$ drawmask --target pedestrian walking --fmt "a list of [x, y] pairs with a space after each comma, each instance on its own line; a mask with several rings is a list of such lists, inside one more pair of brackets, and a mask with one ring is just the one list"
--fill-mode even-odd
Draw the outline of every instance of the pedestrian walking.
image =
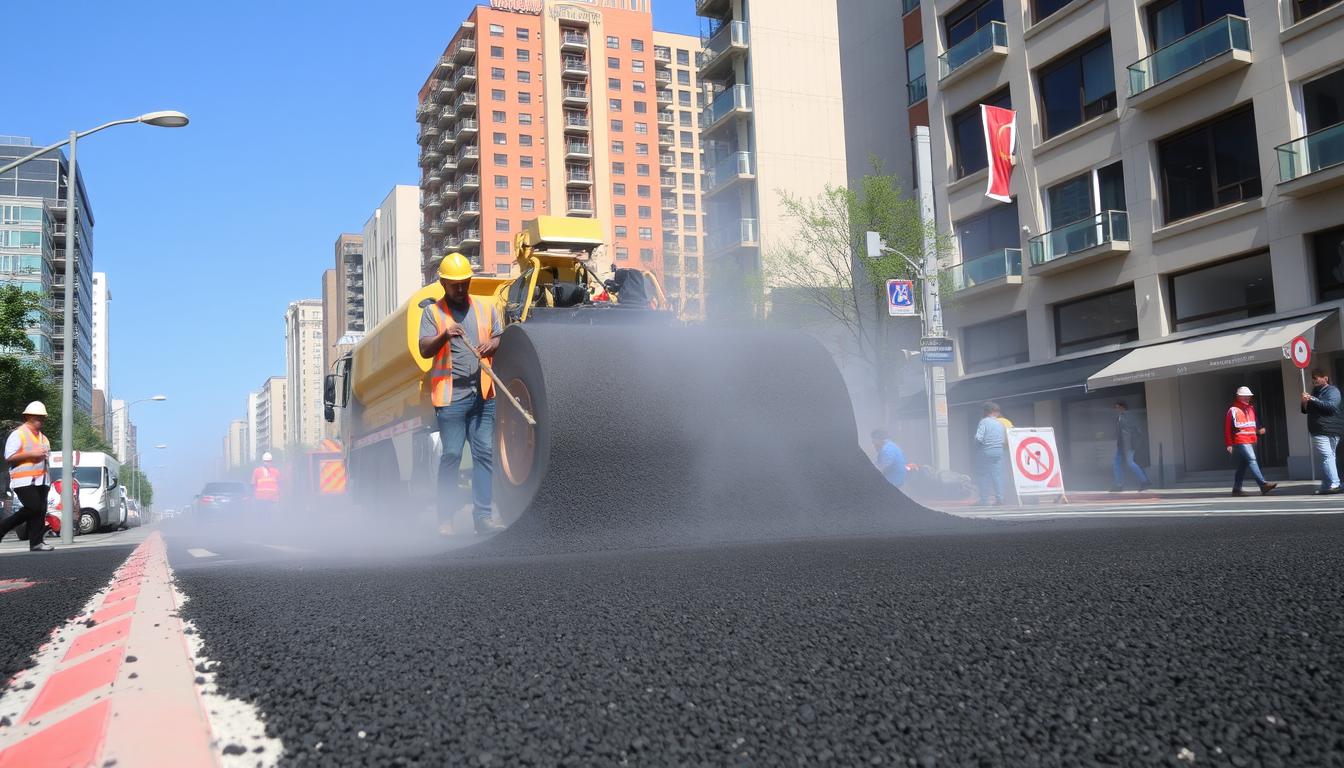
[[1341, 412], [1341, 391], [1330, 382], [1328, 373], [1324, 369], [1316, 368], [1311, 373], [1313, 388], [1311, 392], [1302, 394], [1301, 412], [1307, 415], [1308, 429], [1312, 444], [1314, 456], [1322, 471], [1322, 483], [1315, 493], [1319, 495], [1341, 493], [1341, 484], [1336, 461], [1336, 454], [1340, 437], [1344, 432], [1344, 416]]
[[469, 292], [473, 272], [470, 262], [461, 254], [451, 253], [442, 260], [438, 272], [445, 298], [426, 305], [422, 315], [419, 344], [420, 355], [432, 360], [429, 377], [442, 449], [438, 478], [440, 533], [452, 533], [451, 517], [458, 507], [458, 478], [465, 444], [471, 444], [473, 517], [477, 534], [495, 533], [504, 527], [492, 519], [492, 482], [495, 404], [492, 380], [481, 372], [498, 348], [503, 329], [499, 314], [491, 302], [474, 300]]
[[1124, 491], [1126, 470], [1135, 476], [1140, 491], [1147, 491], [1150, 486], [1149, 478], [1135, 460], [1135, 451], [1142, 434], [1136, 419], [1128, 410], [1127, 401], [1119, 400], [1113, 405], [1117, 415], [1116, 426], [1116, 450], [1113, 462], [1113, 481], [1112, 492]]
[[21, 506], [20, 510], [0, 523], [0, 539], [19, 526], [26, 523], [30, 551], [49, 551], [54, 548], [44, 542], [49, 481], [50, 442], [41, 431], [48, 414], [43, 402], [34, 401], [27, 406], [23, 414], [23, 423], [8, 436], [5, 443], [5, 457], [10, 470], [10, 484]]
[[1252, 404], [1253, 393], [1248, 387], [1242, 386], [1237, 390], [1235, 400], [1225, 415], [1225, 441], [1228, 453], [1233, 456], [1236, 466], [1232, 496], [1245, 496], [1242, 486], [1247, 473], [1256, 481], [1262, 494], [1268, 494], [1276, 488], [1277, 484], [1265, 480], [1258, 464], [1255, 448], [1258, 438], [1266, 433], [1265, 428], [1258, 426], [1256, 413]]
[[887, 432], [879, 428], [872, 431], [870, 436], [874, 447], [874, 463], [891, 485], [899, 488], [905, 483], [907, 476], [906, 458], [897, 444], [891, 440]]
[[1003, 423], [999, 406], [992, 402], [986, 402], [983, 407], [984, 416], [979, 422], [975, 433], [977, 474], [979, 494], [978, 504], [984, 505], [989, 503], [989, 496], [992, 490], [995, 505], [1002, 505], [1004, 497], [1003, 482], [1003, 466], [1007, 440], [1007, 431]]

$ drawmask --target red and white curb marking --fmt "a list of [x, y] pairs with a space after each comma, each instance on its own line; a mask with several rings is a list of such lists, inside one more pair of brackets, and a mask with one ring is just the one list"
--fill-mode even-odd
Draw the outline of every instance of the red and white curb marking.
[[175, 589], [162, 536], [156, 532], [136, 549], [114, 575], [109, 585], [92, 597], [81, 613], [57, 629], [34, 657], [35, 665], [13, 677], [0, 704], [0, 712], [11, 724], [0, 729], [0, 768], [115, 766], [126, 768], [141, 766], [273, 766], [283, 750], [280, 741], [265, 736], [264, 726], [254, 706], [219, 695], [209, 670], [214, 664], [202, 657], [200, 637], [177, 615], [185, 597]]

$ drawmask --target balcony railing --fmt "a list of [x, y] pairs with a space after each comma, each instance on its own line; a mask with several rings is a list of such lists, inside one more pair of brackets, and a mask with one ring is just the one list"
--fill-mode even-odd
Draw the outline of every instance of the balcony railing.
[[581, 101], [587, 103], [590, 99], [589, 93], [587, 89], [580, 86], [567, 86], [563, 92], [563, 98], [566, 100]]
[[727, 89], [721, 93], [707, 106], [702, 114], [702, 127], [709, 127], [714, 125], [730, 113], [736, 110], [752, 110], [752, 95], [750, 86], [743, 84], [737, 84]]
[[1032, 266], [1042, 265], [1055, 260], [1111, 242], [1127, 242], [1129, 238], [1127, 212], [1108, 210], [1091, 217], [1061, 226], [1032, 238], [1029, 242], [1029, 258]]
[[578, 113], [567, 113], [565, 117], [565, 126], [575, 128], [588, 128], [590, 124], [587, 115]]
[[1152, 54], [1128, 67], [1130, 96], [1137, 95], [1232, 50], [1238, 50], [1249, 53], [1251, 49], [1248, 20], [1237, 16], [1227, 15], [1159, 49]]
[[566, 143], [566, 153], [573, 155], [591, 155], [591, 147], [589, 143], [585, 142], [580, 142], [572, 141]]
[[589, 183], [593, 180], [590, 171], [586, 168], [568, 168], [566, 171], [566, 178], [568, 182], [579, 183]]
[[664, 46], [654, 46], [654, 56], [655, 62], [664, 63], [670, 63], [672, 59], [671, 48]]
[[730, 154], [718, 160], [708, 174], [708, 186], [713, 187], [741, 176], [753, 175], [754, 171], [753, 157], [751, 152], [745, 151], [739, 151]]
[[907, 83], [908, 104], [912, 105], [924, 100], [927, 98], [927, 87], [925, 75], [921, 75], [917, 78]]
[[991, 21], [990, 23], [978, 29], [969, 37], [955, 44], [939, 57], [939, 80], [945, 78], [953, 72], [996, 47], [1007, 47], [1006, 24], [1001, 21]]
[[477, 71], [475, 66], [469, 65], [458, 68], [455, 72], [452, 82], [453, 88], [457, 89], [463, 85], [464, 81], [470, 81], [474, 83], [476, 81]]
[[1276, 147], [1276, 152], [1278, 156], [1281, 182], [1286, 182], [1344, 163], [1344, 123], [1338, 123]]
[[659, 110], [657, 114], [657, 120], [660, 125], [673, 125], [675, 122], [675, 116], [673, 112], [668, 110]]
[[450, 55], [456, 59], [459, 55], [465, 57], [475, 54], [476, 47], [476, 42], [474, 37], [464, 37], [452, 46], [450, 50]]
[[575, 57], [564, 57], [562, 60], [562, 68], [566, 73], [585, 74], [589, 71], [588, 63], [583, 59]]
[[740, 219], [738, 226], [735, 230], [730, 225], [729, 228], [712, 230], [708, 238], [710, 246], [714, 248], [721, 248], [731, 246], [739, 247], [756, 245], [759, 241], [758, 228], [758, 221], [754, 219]]
[[566, 46], [588, 47], [589, 42], [588, 36], [584, 33], [573, 31], [565, 31], [562, 38], [562, 44]]
[[903, 15], [912, 12], [915, 8], [919, 7], [920, 0], [903, 0], [902, 5], [902, 9]]
[[592, 197], [587, 195], [569, 195], [567, 198], [567, 210], [572, 212], [577, 211], [593, 211], [593, 206]]
[[702, 68], [706, 68], [712, 66], [720, 56], [735, 48], [744, 48], [748, 46], [748, 28], [745, 21], [732, 21], [724, 26], [705, 43]]
[[668, 188], [674, 187], [676, 183], [676, 176], [673, 174], [660, 174], [660, 186]]
[[655, 73], [655, 81], [660, 84], [670, 84], [672, 81], [672, 75], [670, 71], [660, 70]]
[[675, 132], [670, 129], [659, 129], [659, 141], [660, 145], [671, 145], [675, 143]]
[[954, 290], [959, 291], [985, 284], [1005, 280], [1009, 277], [1022, 277], [1022, 259], [1021, 249], [1009, 248], [999, 250], [953, 266], [951, 270], [952, 281]]

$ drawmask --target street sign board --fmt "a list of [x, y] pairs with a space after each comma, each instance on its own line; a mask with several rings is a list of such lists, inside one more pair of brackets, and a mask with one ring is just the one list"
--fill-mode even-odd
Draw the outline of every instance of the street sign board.
[[1064, 487], [1059, 457], [1052, 428], [1014, 428], [1007, 431], [1014, 483], [1018, 496], [1064, 495]]
[[1311, 357], [1311, 350], [1310, 345], [1306, 338], [1299, 335], [1294, 338], [1289, 342], [1287, 350], [1289, 359], [1300, 369], [1305, 369], [1310, 365]]
[[951, 364], [955, 362], [955, 351], [953, 339], [942, 337], [926, 337], [921, 339], [920, 346], [921, 358], [926, 365], [940, 365]]
[[916, 315], [914, 282], [910, 280], [890, 279], [886, 282], [888, 300], [889, 316], [894, 317], [907, 317]]

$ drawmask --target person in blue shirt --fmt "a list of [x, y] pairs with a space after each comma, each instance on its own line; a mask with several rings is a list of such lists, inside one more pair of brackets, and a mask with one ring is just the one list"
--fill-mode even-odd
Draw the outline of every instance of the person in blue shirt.
[[870, 433], [874, 449], [874, 463], [891, 485], [900, 488], [904, 483], [907, 476], [906, 460], [902, 451], [883, 429], [875, 429]]
[[993, 491], [996, 505], [1002, 505], [1004, 500], [1003, 479], [1003, 464], [1007, 439], [1006, 428], [1003, 423], [999, 406], [992, 402], [986, 402], [983, 407], [984, 415], [977, 426], [975, 437], [975, 456], [979, 494], [978, 504], [985, 505], [989, 503], [989, 493]]

